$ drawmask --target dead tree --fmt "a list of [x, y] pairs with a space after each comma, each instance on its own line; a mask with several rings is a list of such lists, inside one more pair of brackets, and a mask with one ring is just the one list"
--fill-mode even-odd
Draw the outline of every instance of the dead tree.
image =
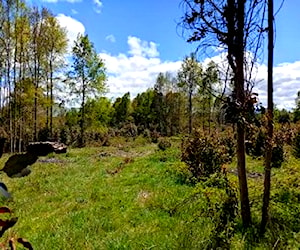
[[182, 0], [182, 6], [185, 12], [180, 24], [183, 29], [183, 35], [187, 35], [187, 42], [199, 42], [198, 49], [205, 49], [205, 52], [214, 50], [210, 48], [222, 48], [226, 54], [233, 86], [232, 99], [235, 104], [237, 113], [235, 120], [237, 137], [237, 163], [241, 208], [241, 214], [244, 227], [248, 227], [251, 223], [251, 219], [246, 172], [245, 149], [245, 118], [247, 114], [253, 86], [251, 75], [257, 60], [257, 56], [262, 44], [265, 9], [265, 0]]
[[273, 11], [273, 0], [268, 0], [268, 106], [267, 110], [268, 126], [268, 131], [267, 146], [265, 160], [265, 168], [264, 189], [261, 224], [261, 234], [264, 234], [267, 223], [269, 218], [268, 214], [270, 197], [271, 181], [271, 166], [273, 143], [272, 144], [273, 138], [273, 90], [273, 61], [274, 39], [274, 31], [273, 24], [274, 20]]

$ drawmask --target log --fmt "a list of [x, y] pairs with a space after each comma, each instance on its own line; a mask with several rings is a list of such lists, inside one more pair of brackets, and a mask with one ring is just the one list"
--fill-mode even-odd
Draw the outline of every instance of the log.
[[[28, 173], [28, 171], [22, 171], [25, 169], [29, 166], [33, 164], [37, 161], [38, 157], [37, 155], [29, 153], [24, 153], [26, 154], [16, 154], [11, 156], [6, 162], [4, 168], [0, 171], [4, 171], [9, 177], [22, 177], [27, 175], [31, 172]], [[26, 173], [25, 175], [21, 174], [21, 176], [18, 174], [23, 172]]]
[[[13, 155], [6, 161], [4, 168], [0, 171], [4, 171], [8, 176], [13, 178], [16, 177], [23, 177], [29, 175], [31, 171], [28, 167], [36, 162], [39, 156], [45, 156], [52, 152], [57, 153], [66, 153], [67, 149], [67, 146], [61, 143], [55, 142], [33, 142], [28, 145], [26, 153]], [[0, 142], [0, 148], [1, 146], [1, 140]]]
[[45, 156], [53, 152], [58, 154], [67, 152], [67, 147], [65, 144], [57, 142], [51, 142], [47, 141], [45, 142], [35, 142], [29, 143], [29, 145], [27, 147], [27, 152], [30, 153], [34, 154], [38, 156]]

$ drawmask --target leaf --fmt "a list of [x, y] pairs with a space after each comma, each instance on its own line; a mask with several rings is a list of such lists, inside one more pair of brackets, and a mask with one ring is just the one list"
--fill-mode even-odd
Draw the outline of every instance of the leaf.
[[26, 248], [32, 250], [33, 250], [33, 248], [30, 242], [27, 240], [23, 238], [19, 238], [16, 240]]
[[18, 219], [17, 217], [13, 218], [12, 218], [8, 220], [1, 220], [0, 218], [0, 226], [2, 226], [2, 229], [0, 231], [0, 237], [2, 237], [2, 236], [6, 230], [7, 230], [15, 225]]
[[0, 213], [11, 213], [11, 210], [9, 208], [5, 207], [0, 207]]
[[16, 246], [14, 240], [14, 238], [11, 238], [9, 241], [9, 249], [12, 250], [16, 250]]

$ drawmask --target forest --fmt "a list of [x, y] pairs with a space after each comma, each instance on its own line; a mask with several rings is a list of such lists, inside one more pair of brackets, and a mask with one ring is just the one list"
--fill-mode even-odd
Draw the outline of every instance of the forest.
[[[197, 51], [185, 56], [177, 73], [162, 72], [157, 75], [152, 87], [134, 96], [129, 92], [114, 98], [105, 97], [109, 90], [105, 62], [98, 54], [88, 34], [79, 34], [70, 49], [67, 33], [49, 9], [30, 6], [25, 0], [1, 0], [0, 8], [0, 136], [4, 141], [0, 174], [4, 189], [13, 197], [0, 197], [0, 249], [16, 249], [16, 245], [29, 249], [294, 249], [300, 248], [299, 207], [300, 194], [298, 169], [300, 154], [300, 90], [295, 101], [295, 108], [291, 110], [278, 109], [273, 100], [274, 13], [272, 0], [240, 1], [236, 0], [181, 0], [182, 14], [179, 26], [184, 40], [198, 45]], [[3, 172], [11, 155], [24, 155], [31, 142], [59, 142], [69, 147], [66, 153], [44, 155], [30, 164], [31, 174], [21, 178], [11, 178]], [[262, 53], [268, 54], [268, 105], [261, 104], [259, 94], [254, 92], [256, 67]], [[213, 47], [220, 47], [225, 50], [226, 65], [219, 65], [213, 61], [202, 63], [196, 58]]]

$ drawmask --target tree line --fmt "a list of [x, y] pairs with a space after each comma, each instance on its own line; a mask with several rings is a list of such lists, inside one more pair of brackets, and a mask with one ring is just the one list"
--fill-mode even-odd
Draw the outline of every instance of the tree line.
[[87, 96], [92, 89], [96, 93], [104, 90], [105, 81], [104, 66], [102, 60], [98, 57], [93, 45], [87, 35], [78, 35], [71, 52], [68, 48], [68, 41], [65, 29], [61, 27], [58, 21], [51, 11], [45, 8], [31, 7], [23, 0], [1, 0], [0, 5], [0, 112], [1, 117], [0, 124], [2, 136], [9, 139], [8, 150], [12, 152], [21, 151], [28, 142], [38, 140], [41, 134], [46, 134], [49, 138], [53, 137], [53, 131], [58, 125], [53, 122], [60, 111], [60, 107], [64, 105], [64, 101], [59, 93], [67, 88], [70, 94], [76, 94], [80, 99], [82, 110], [81, 128], [83, 128], [84, 108]]

